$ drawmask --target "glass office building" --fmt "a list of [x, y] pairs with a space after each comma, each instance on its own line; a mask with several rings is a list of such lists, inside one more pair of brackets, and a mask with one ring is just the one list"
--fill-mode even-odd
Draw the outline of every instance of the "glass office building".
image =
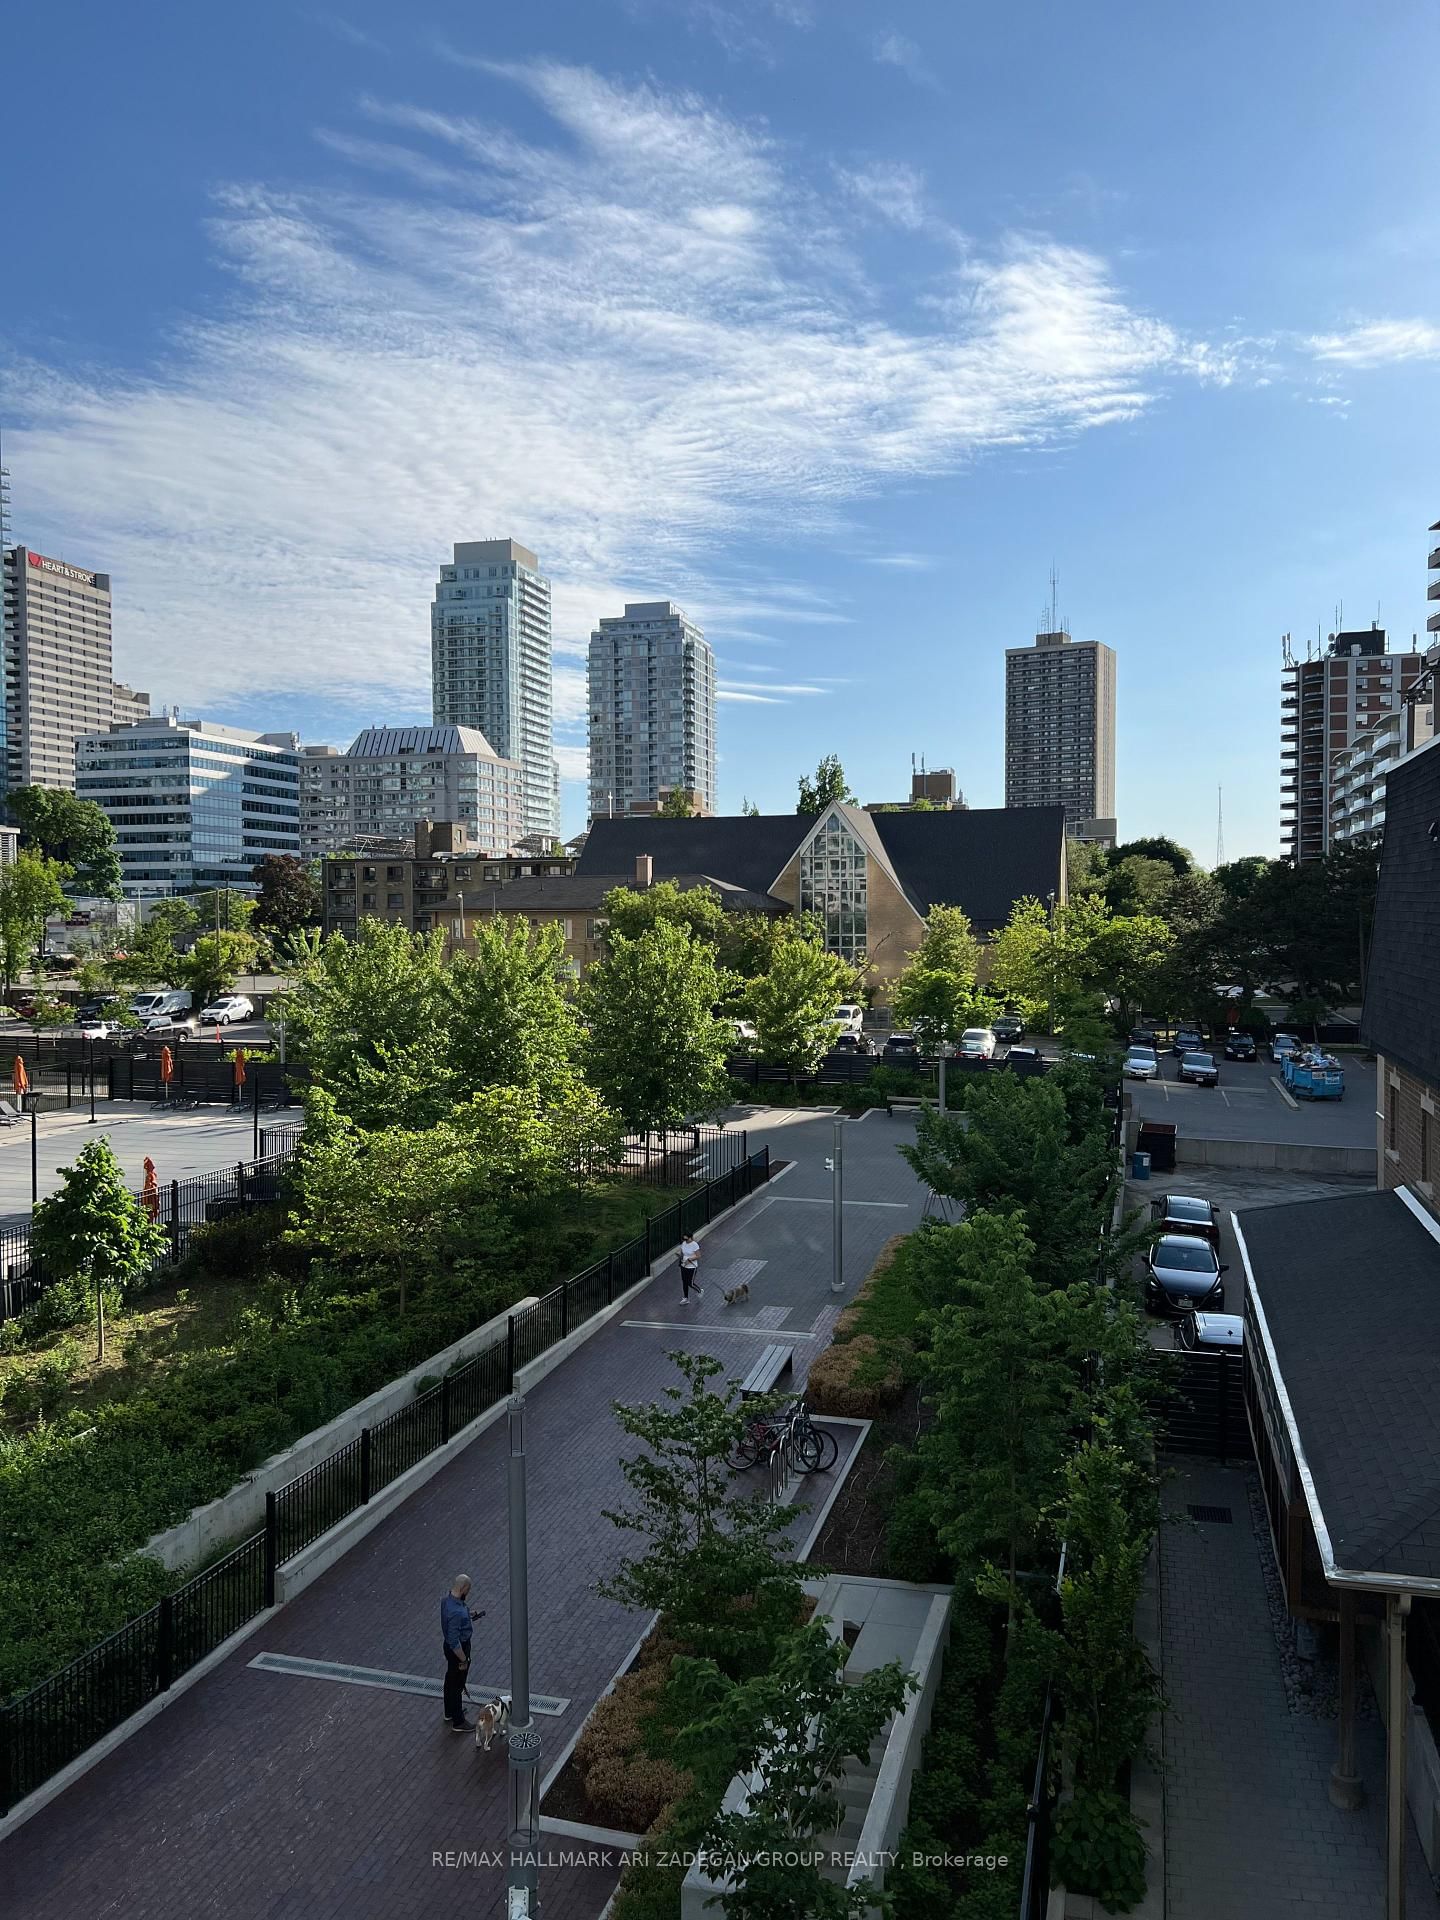
[[292, 733], [257, 734], [170, 715], [83, 736], [75, 746], [75, 786], [79, 796], [99, 803], [114, 825], [125, 893], [130, 896], [176, 893], [226, 886], [244, 889], [253, 885], [253, 868], [268, 854], [299, 855], [299, 742]]

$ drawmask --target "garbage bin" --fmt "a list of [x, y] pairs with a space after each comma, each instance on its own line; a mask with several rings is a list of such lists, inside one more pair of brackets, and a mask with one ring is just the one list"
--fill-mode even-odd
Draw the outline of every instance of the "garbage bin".
[[1132, 1178], [1138, 1181], [1148, 1181], [1150, 1177], [1151, 1165], [1151, 1157], [1148, 1151], [1136, 1151], [1132, 1156]]
[[1136, 1144], [1139, 1150], [1148, 1153], [1152, 1169], [1157, 1172], [1173, 1171], [1176, 1164], [1175, 1146], [1177, 1129], [1175, 1124], [1146, 1120], [1141, 1125]]

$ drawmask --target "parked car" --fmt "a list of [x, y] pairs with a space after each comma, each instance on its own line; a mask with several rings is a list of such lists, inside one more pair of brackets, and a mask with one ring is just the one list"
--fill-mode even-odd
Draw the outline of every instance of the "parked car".
[[1012, 1046], [1007, 1051], [1002, 1064], [1019, 1068], [1044, 1069], [1044, 1058], [1039, 1049], [1031, 1046]]
[[920, 1050], [917, 1037], [912, 1031], [899, 1031], [890, 1033], [885, 1043], [882, 1056], [886, 1062], [892, 1064], [915, 1064], [920, 1059]]
[[1223, 1305], [1223, 1275], [1228, 1268], [1218, 1260], [1215, 1248], [1205, 1240], [1192, 1234], [1163, 1234], [1148, 1254], [1144, 1304], [1149, 1312], [1177, 1314]]
[[1224, 1056], [1227, 1060], [1252, 1061], [1257, 1058], [1257, 1047], [1254, 1037], [1249, 1033], [1236, 1030], [1228, 1034], [1224, 1045]]
[[1219, 1224], [1218, 1211], [1212, 1202], [1205, 1198], [1176, 1194], [1166, 1194], [1152, 1203], [1152, 1217], [1159, 1222], [1163, 1234], [1186, 1233], [1198, 1235], [1219, 1246]]
[[109, 1017], [108, 1009], [112, 1008], [118, 1004], [119, 996], [113, 994], [90, 999], [84, 1002], [78, 1007], [76, 1015], [77, 1022]]
[[201, 1025], [227, 1025], [234, 1021], [253, 1019], [254, 1007], [250, 999], [244, 995], [232, 994], [222, 997], [202, 1008], [199, 1017]]
[[1198, 1085], [1218, 1086], [1219, 1070], [1212, 1054], [1198, 1051], [1186, 1051], [1181, 1057], [1176, 1078]]
[[842, 1032], [858, 1035], [863, 1027], [863, 1009], [859, 1004], [847, 1003], [839, 1006], [833, 1018], [836, 1025]]
[[96, 1016], [76, 1021], [80, 1037], [91, 1041], [104, 1039], [120, 1030], [118, 1022], [112, 1022]]
[[135, 994], [130, 1003], [130, 1011], [142, 1020], [160, 1014], [180, 1015], [190, 1013], [194, 1000], [189, 990], [177, 989], [161, 990], [152, 990]]
[[997, 1041], [1009, 1045], [1024, 1038], [1025, 1028], [1022, 1017], [1013, 1013], [1006, 1013], [997, 1017], [993, 1023], [992, 1029]]
[[190, 1037], [194, 1030], [193, 1021], [186, 1016], [175, 1017], [169, 1014], [160, 1014], [152, 1016], [144, 1022], [143, 1032], [147, 1034], [158, 1034], [172, 1036], [178, 1039]]
[[1286, 1033], [1276, 1033], [1270, 1038], [1269, 1051], [1271, 1062], [1282, 1063], [1286, 1056], [1299, 1051], [1301, 1044], [1297, 1037]]
[[1177, 1055], [1200, 1050], [1204, 1045], [1204, 1037], [1198, 1028], [1191, 1026], [1183, 1026], [1177, 1029], [1172, 1044], [1172, 1052]]
[[1144, 1081], [1157, 1078], [1160, 1072], [1158, 1056], [1153, 1048], [1132, 1045], [1123, 1062], [1122, 1071], [1125, 1077]]
[[1240, 1316], [1220, 1313], [1189, 1311], [1177, 1323], [1172, 1336], [1177, 1349], [1199, 1352], [1240, 1352], [1243, 1347], [1243, 1321]]
[[830, 1051], [835, 1054], [856, 1055], [861, 1052], [861, 1036], [851, 1032], [840, 1032], [831, 1043]]
[[1142, 1025], [1131, 1030], [1128, 1043], [1131, 1048], [1142, 1047], [1159, 1052], [1159, 1036], [1154, 1029]]
[[957, 1050], [958, 1058], [990, 1061], [996, 1052], [997, 1036], [991, 1028], [966, 1030], [962, 1035]]

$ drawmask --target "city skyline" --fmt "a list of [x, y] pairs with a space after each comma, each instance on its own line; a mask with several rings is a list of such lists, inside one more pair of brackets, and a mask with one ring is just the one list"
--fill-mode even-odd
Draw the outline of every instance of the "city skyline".
[[[953, 766], [977, 806], [1002, 794], [1004, 651], [1031, 635], [1053, 561], [1076, 633], [1100, 633], [1126, 662], [1116, 810], [1126, 830], [1169, 830], [1204, 857], [1222, 784], [1232, 851], [1280, 850], [1275, 764], [1281, 636], [1381, 620], [1398, 646], [1424, 627], [1425, 530], [1436, 516], [1427, 433], [1440, 350], [1440, 265], [1429, 241], [1422, 11], [1406, 0], [1377, 21], [1224, 8], [1201, 29], [1136, 18], [972, 21], [914, 4], [896, 31], [914, 57], [889, 58], [866, 10], [616, 3], [540, 6], [498, 51], [456, 9], [412, 30], [377, 6], [276, 20], [261, 49], [177, 12], [159, 60], [101, 8], [80, 6], [88, 50], [62, 126], [35, 92], [12, 103], [37, 188], [11, 246], [0, 399], [17, 539], [113, 576], [117, 676], [220, 719], [344, 741], [365, 723], [427, 723], [425, 605], [438, 555], [465, 530], [514, 530], [555, 582], [556, 716], [569, 831], [585, 813], [584, 654], [596, 616], [628, 600], [675, 599], [715, 646], [726, 721], [717, 804], [793, 805], [795, 778], [835, 750], [858, 791], [887, 792], [906, 753]], [[1382, 124], [1310, 113], [1339, 75], [1388, 102]], [[1070, 101], [1063, 127], [1012, 111], [1020, 74]], [[13, 54], [39, 64], [50, 50], [40, 9], [22, 6]], [[1178, 56], [1206, 103], [1192, 122], [1169, 110]], [[1158, 715], [1223, 708], [1224, 726], [1166, 734]], [[172, 84], [179, 70], [208, 73], [204, 108]], [[260, 86], [270, 101], [262, 137], [247, 104]], [[85, 249], [53, 248], [46, 235], [84, 231]]]

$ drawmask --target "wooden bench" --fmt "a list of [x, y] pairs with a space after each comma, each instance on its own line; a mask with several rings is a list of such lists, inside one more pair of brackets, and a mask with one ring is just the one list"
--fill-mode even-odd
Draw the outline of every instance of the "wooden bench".
[[785, 1376], [792, 1373], [794, 1348], [774, 1343], [763, 1349], [742, 1384], [742, 1397], [760, 1397], [773, 1392]]
[[905, 1096], [891, 1095], [886, 1097], [886, 1110], [888, 1115], [892, 1115], [899, 1111], [920, 1111], [925, 1105], [934, 1103], [917, 1096]]

